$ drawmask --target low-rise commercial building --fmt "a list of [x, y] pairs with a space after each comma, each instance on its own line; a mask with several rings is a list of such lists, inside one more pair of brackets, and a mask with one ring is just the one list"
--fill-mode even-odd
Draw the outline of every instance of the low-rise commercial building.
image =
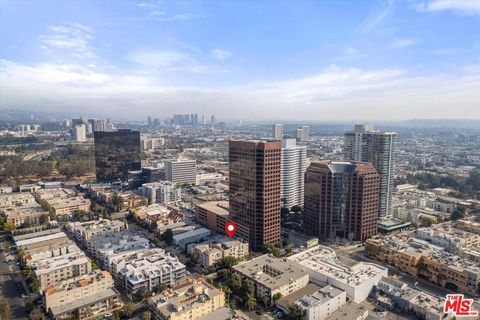
[[224, 293], [201, 279], [200, 279], [177, 286], [173, 288], [153, 297], [148, 300], [148, 305], [154, 314], [156, 319], [167, 320], [188, 320], [186, 319], [196, 320], [213, 312], [221, 308], [225, 305], [225, 297]]
[[210, 201], [197, 204], [195, 210], [195, 215], [197, 223], [214, 232], [221, 234], [225, 234], [225, 226], [229, 219], [229, 205], [228, 201]]
[[480, 271], [476, 263], [465, 259], [459, 256], [447, 252], [442, 248], [420, 239], [405, 236], [401, 237], [387, 237], [376, 239], [369, 239], [365, 245], [365, 253], [367, 256], [392, 265], [399, 269], [412, 275], [424, 278], [429, 281], [436, 284], [458, 292], [466, 293], [475, 296], [480, 296], [478, 289], [480, 286]]
[[243, 281], [251, 280], [256, 288], [257, 297], [268, 303], [272, 300], [274, 295], [278, 293], [282, 296], [286, 296], [306, 286], [309, 281], [309, 274], [300, 266], [296, 262], [288, 260], [273, 257], [272, 255], [264, 255], [239, 264], [233, 267], [234, 271], [239, 274]]
[[377, 285], [381, 278], [388, 275], [388, 269], [382, 266], [372, 263], [360, 262], [353, 266], [347, 266], [340, 263], [336, 257], [336, 253], [333, 249], [319, 245], [289, 257], [288, 260], [298, 263], [310, 276], [310, 281], [320, 286], [332, 285], [345, 291], [349, 299], [360, 303], [366, 299], [375, 285]]
[[210, 230], [209, 230], [205, 228], [200, 228], [193, 230], [182, 233], [177, 234], [173, 236], [173, 242], [176, 246], [185, 247], [187, 244], [199, 241], [203, 241], [207, 239], [211, 234]]
[[129, 211], [132, 213], [141, 221], [148, 223], [149, 225], [156, 224], [158, 229], [163, 229], [183, 221], [183, 217], [181, 213], [177, 210], [161, 204], [154, 204], [152, 205], [139, 207]]

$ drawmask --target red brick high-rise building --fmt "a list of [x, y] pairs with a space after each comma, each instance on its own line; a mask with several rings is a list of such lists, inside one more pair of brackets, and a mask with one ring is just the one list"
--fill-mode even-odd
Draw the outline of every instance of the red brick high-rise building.
[[277, 140], [230, 140], [229, 145], [229, 207], [232, 220], [237, 223], [237, 235], [248, 241], [252, 249], [258, 251], [263, 249], [265, 244], [274, 244], [280, 240], [280, 219], [281, 199], [280, 195], [281, 179], [281, 141]]
[[312, 162], [306, 172], [305, 177], [304, 222], [304, 229], [323, 239], [332, 239], [336, 237], [345, 238], [351, 240], [363, 241], [377, 233], [377, 224], [379, 217], [378, 207], [379, 203], [378, 193], [379, 189], [379, 176], [372, 164], [363, 162], [339, 161], [326, 161]]

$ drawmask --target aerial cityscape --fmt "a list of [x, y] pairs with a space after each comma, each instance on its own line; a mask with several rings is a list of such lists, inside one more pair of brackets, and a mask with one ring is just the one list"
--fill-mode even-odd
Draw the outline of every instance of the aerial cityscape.
[[365, 1], [116, 1], [0, 0], [0, 320], [114, 319], [159, 320], [403, 320], [480, 319], [480, 31], [480, 4], [479, 0]]

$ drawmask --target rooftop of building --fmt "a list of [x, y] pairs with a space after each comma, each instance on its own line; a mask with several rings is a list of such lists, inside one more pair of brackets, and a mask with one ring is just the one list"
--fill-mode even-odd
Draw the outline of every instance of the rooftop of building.
[[81, 196], [74, 196], [76, 197], [66, 198], [56, 198], [49, 201], [49, 205], [55, 209], [59, 209], [68, 207], [81, 205], [90, 204], [90, 200], [85, 198]]
[[35, 243], [52, 241], [53, 240], [63, 238], [67, 239], [67, 235], [63, 232], [57, 232], [55, 233], [47, 233], [44, 235], [39, 236], [34, 238], [30, 237], [26, 239], [22, 240], [20, 240], [15, 243], [17, 247], [27, 247]]
[[217, 215], [228, 217], [229, 215], [229, 202], [227, 201], [208, 201], [210, 202], [205, 202], [197, 204], [197, 206], [206, 210], [213, 212]]
[[467, 260], [457, 255], [445, 251], [444, 248], [434, 245], [429, 242], [416, 238], [411, 238], [405, 237], [401, 238], [396, 236], [391, 236], [389, 237], [382, 237], [369, 241], [377, 242], [389, 248], [398, 252], [402, 252], [411, 256], [423, 257], [437, 261], [454, 270], [461, 272], [468, 271], [480, 275], [480, 271], [475, 263]]
[[302, 267], [295, 262], [285, 259], [276, 258], [272, 255], [268, 254], [269, 255], [263, 255], [254, 259], [242, 263], [233, 267], [235, 270], [252, 279], [258, 283], [273, 290], [284, 286], [308, 274]]
[[69, 303], [66, 303], [56, 306], [50, 308], [50, 311], [53, 316], [56, 317], [69, 313], [83, 306], [89, 305], [111, 298], [118, 296], [120, 294], [113, 288], [109, 288], [104, 290], [93, 295], [88, 296], [83, 298], [77, 299]]
[[35, 271], [35, 275], [42, 275], [50, 273], [56, 270], [64, 268], [69, 266], [87, 264], [90, 262], [83, 251], [79, 250], [74, 252], [46, 259], [39, 260], [32, 263], [32, 267]]
[[186, 312], [199, 308], [205, 303], [214, 299], [215, 296], [223, 295], [223, 292], [200, 279], [186, 286], [182, 286], [175, 290], [167, 290], [163, 293], [150, 298], [149, 303], [155, 307], [165, 318], [169, 318], [172, 314]]
[[152, 278], [158, 277], [167, 273], [178, 271], [186, 268], [185, 265], [180, 262], [177, 257], [173, 257], [165, 253], [159, 253], [147, 256], [144, 254], [139, 258], [131, 260], [125, 263], [119, 271], [119, 273], [127, 277], [128, 281], [134, 285], [148, 280]]
[[112, 277], [110, 273], [106, 271], [96, 270], [88, 274], [83, 275], [76, 277], [64, 280], [56, 284], [47, 286], [43, 291], [45, 295], [52, 295], [59, 292], [72, 290], [76, 288], [88, 286], [97, 282], [105, 280], [109, 281], [113, 283]]
[[87, 232], [93, 231], [97, 232], [101, 230], [107, 231], [125, 225], [125, 222], [118, 220], [99, 219], [99, 220], [90, 221], [86, 222], [71, 222], [67, 224], [67, 228], [73, 231], [74, 230], [80, 232], [84, 232], [89, 233]]
[[15, 236], [13, 238], [15, 242], [16, 243], [23, 240], [31, 239], [40, 237], [53, 234], [60, 233], [62, 229], [58, 228], [52, 228], [54, 229], [50, 229], [37, 232], [23, 234]]
[[179, 241], [192, 237], [199, 235], [210, 235], [211, 233], [211, 231], [205, 228], [199, 228], [194, 230], [193, 230], [178, 234], [174, 235], [173, 237], [175, 241]]
[[366, 280], [376, 277], [380, 274], [384, 274], [388, 269], [384, 267], [373, 263], [360, 262], [351, 267], [344, 265], [339, 262], [333, 249], [319, 245], [292, 256], [287, 259], [294, 261], [302, 266], [336, 279], [338, 281], [349, 285], [350, 286], [359, 286]]
[[143, 244], [149, 245], [149, 240], [143, 237], [139, 232], [132, 229], [125, 229], [118, 232], [100, 235], [94, 237], [89, 241], [89, 245], [96, 248], [96, 250], [114, 250], [112, 251], [120, 250], [120, 251], [124, 248], [129, 248], [133, 245], [137, 245], [139, 244], [143, 246]]
[[307, 296], [313, 294], [323, 288], [313, 283], [308, 283], [307, 286], [288, 295], [279, 299], [276, 303], [279, 307], [284, 309], [287, 310], [289, 306], [300, 300], [302, 297]]

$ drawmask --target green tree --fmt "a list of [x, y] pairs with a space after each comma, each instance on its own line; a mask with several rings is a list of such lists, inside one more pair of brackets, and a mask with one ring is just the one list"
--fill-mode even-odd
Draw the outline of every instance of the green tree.
[[153, 292], [157, 294], [161, 293], [162, 292], [166, 289], [167, 289], [167, 286], [163, 283], [159, 283], [155, 285], [152, 289]]
[[199, 258], [199, 254], [197, 250], [193, 250], [190, 256], [192, 262], [196, 264], [197, 263]]
[[111, 200], [112, 205], [115, 212], [118, 212], [122, 210], [123, 206], [123, 198], [116, 192], [114, 192], [114, 193]]
[[275, 294], [274, 294], [272, 298], [274, 303], [279, 300], [282, 296], [283, 295], [279, 292]]
[[249, 294], [246, 296], [245, 307], [246, 307], [251, 311], [255, 309], [257, 304], [257, 302], [254, 294]]
[[37, 307], [36, 306], [30, 313], [28, 317], [29, 320], [45, 320], [46, 318], [45, 314]]
[[6, 222], [4, 225], [4, 229], [8, 231], [11, 231], [16, 229], [16, 226], [14, 222]]
[[4, 299], [0, 300], [0, 319], [5, 320], [12, 320], [12, 313], [9, 305]]
[[242, 286], [242, 282], [240, 277], [237, 273], [233, 273], [230, 280], [232, 289], [237, 293], [239, 292]]
[[131, 302], [127, 302], [124, 306], [123, 309], [124, 314], [129, 318], [131, 318], [134, 313], [136, 309], [136, 308], [135, 304]]
[[288, 306], [288, 313], [286, 319], [291, 320], [304, 320], [305, 318], [305, 313], [299, 306], [295, 304], [292, 304]]
[[229, 298], [232, 292], [232, 289], [230, 287], [226, 286], [222, 286], [222, 289], [225, 294], [227, 299], [227, 303], [229, 302]]
[[433, 224], [435, 223], [435, 219], [433, 218], [428, 217], [424, 216], [420, 216], [418, 219], [418, 225], [421, 227], [429, 227]]
[[146, 312], [143, 312], [142, 316], [142, 320], [151, 320], [152, 316], [150, 312], [148, 311], [144, 311]]
[[461, 207], [457, 207], [450, 215], [450, 219], [455, 221], [461, 219], [465, 217], [465, 212], [466, 212], [465, 208]]
[[171, 245], [173, 242], [173, 231], [171, 229], [167, 229], [166, 231], [161, 234], [161, 240], [166, 241], [164, 242], [168, 245]]

